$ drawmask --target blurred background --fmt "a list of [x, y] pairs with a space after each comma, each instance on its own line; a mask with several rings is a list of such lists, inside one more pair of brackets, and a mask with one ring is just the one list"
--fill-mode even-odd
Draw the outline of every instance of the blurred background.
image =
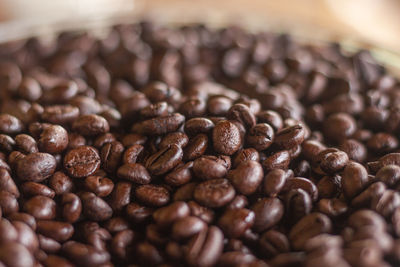
[[62, 1], [46, 0], [0, 0], [0, 40], [18, 38], [26, 34], [45, 33], [55, 28], [81, 27], [85, 25], [91, 25], [96, 27], [113, 22], [117, 19], [129, 20], [145, 17], [161, 21], [174, 22], [205, 21], [215, 24], [233, 23], [245, 25], [256, 30], [263, 29], [271, 29], [281, 31], [289, 31], [293, 33], [317, 38], [355, 41], [366, 46], [371, 45], [400, 53], [400, 0], [278, 0], [198, 0], [194, 1], [184, 0], [66, 0]]

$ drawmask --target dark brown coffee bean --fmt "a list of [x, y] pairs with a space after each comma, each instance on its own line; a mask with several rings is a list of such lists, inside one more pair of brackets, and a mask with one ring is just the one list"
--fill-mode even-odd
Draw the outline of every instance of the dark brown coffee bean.
[[366, 170], [361, 164], [353, 162], [350, 162], [346, 167], [343, 172], [341, 182], [343, 190], [344, 193], [346, 197], [350, 199], [354, 197], [363, 190], [364, 187], [368, 180], [368, 174]]
[[387, 218], [391, 218], [390, 217], [394, 212], [396, 208], [400, 206], [400, 195], [396, 191], [388, 189], [389, 190], [384, 191], [382, 195], [378, 197], [372, 199], [371, 208], [376, 211], [383, 216]]
[[188, 245], [184, 247], [185, 259], [188, 264], [192, 266], [211, 266], [216, 263], [219, 257], [222, 253], [223, 247], [223, 233], [218, 227], [212, 226], [206, 230], [201, 232], [195, 236], [189, 241]]
[[179, 113], [174, 113], [166, 116], [154, 118], [137, 123], [132, 126], [132, 132], [137, 133], [144, 135], [161, 135], [172, 132], [177, 131], [184, 122], [186, 118]]
[[346, 153], [335, 149], [326, 149], [319, 153], [318, 158], [319, 163], [320, 161], [320, 168], [325, 172], [329, 174], [332, 174], [341, 170], [345, 167], [348, 162], [349, 159]]
[[229, 110], [228, 109], [227, 118], [231, 120], [240, 122], [242, 124], [247, 128], [252, 128], [256, 123], [256, 119], [254, 115], [251, 111], [249, 107], [243, 104], [234, 104]]
[[387, 189], [384, 183], [380, 182], [375, 182], [368, 187], [362, 192], [354, 198], [352, 199], [351, 204], [352, 206], [357, 207], [370, 207], [372, 200], [380, 198], [386, 190]]
[[284, 170], [280, 169], [273, 169], [264, 177], [263, 190], [268, 196], [273, 197], [277, 196], [285, 185], [287, 177], [287, 173]]
[[214, 214], [213, 210], [210, 209], [200, 205], [194, 201], [190, 201], [189, 200], [188, 205], [190, 209], [190, 215], [198, 217], [207, 223], [211, 223], [214, 219]]
[[348, 155], [350, 160], [353, 160], [359, 162], [364, 162], [367, 156], [367, 150], [365, 146], [363, 144], [356, 140], [352, 139], [347, 139], [340, 144], [339, 148], [343, 151]]
[[140, 162], [142, 157], [144, 153], [144, 148], [142, 145], [136, 144], [131, 146], [125, 150], [123, 156], [122, 155], [122, 160], [124, 164]]
[[6, 191], [12, 194], [17, 197], [21, 196], [19, 190], [14, 181], [11, 177], [9, 173], [6, 169], [0, 168], [0, 191]]
[[84, 184], [87, 190], [88, 190], [96, 194], [97, 196], [102, 197], [108, 196], [112, 191], [114, 187], [114, 183], [109, 178], [97, 176], [88, 176], [85, 180]]
[[51, 238], [59, 242], [64, 242], [71, 238], [74, 232], [74, 229], [72, 225], [68, 223], [61, 222], [55, 221], [39, 220], [37, 223], [37, 232], [49, 238]]
[[82, 208], [83, 214], [89, 219], [95, 221], [104, 221], [112, 217], [113, 212], [112, 208], [102, 199], [93, 193], [87, 192], [85, 192], [81, 194]]
[[183, 148], [188, 144], [189, 139], [185, 133], [179, 132], [174, 132], [166, 135], [161, 141], [158, 147], [161, 149], [165, 147], [167, 147], [172, 144], [175, 144]]
[[261, 235], [259, 242], [260, 248], [262, 252], [267, 254], [270, 257], [272, 257], [282, 253], [285, 253], [290, 251], [290, 246], [288, 238], [282, 233], [278, 231], [274, 230], [270, 230], [265, 232]]
[[82, 266], [96, 266], [104, 264], [110, 259], [110, 254], [106, 251], [100, 251], [89, 245], [88, 245], [74, 241], [68, 241], [62, 246], [62, 250], [69, 259], [76, 264]]
[[39, 149], [44, 152], [55, 154], [63, 152], [68, 146], [68, 134], [66, 130], [62, 127], [58, 125], [52, 125], [43, 130], [44, 131], [40, 134], [40, 138], [38, 142]]
[[70, 175], [76, 178], [82, 178], [90, 175], [94, 173], [100, 166], [100, 157], [96, 149], [92, 147], [88, 146], [82, 146], [77, 148], [76, 148], [69, 151], [64, 158], [64, 166]]
[[79, 115], [79, 108], [74, 106], [68, 105], [51, 105], [53, 106], [49, 106], [45, 107], [43, 112], [41, 115], [41, 119], [45, 122], [62, 125], [63, 126], [69, 125], [77, 119]]
[[188, 206], [185, 202], [177, 201], [165, 207], [161, 208], [160, 208], [153, 213], [153, 217], [156, 223], [161, 226], [164, 227], [171, 225], [172, 223], [181, 218], [183, 218], [189, 215], [190, 211]]
[[237, 238], [241, 236], [248, 229], [252, 227], [255, 220], [255, 214], [253, 211], [246, 209], [242, 208], [240, 209], [231, 209], [226, 211], [220, 218], [218, 222], [219, 227], [222, 229], [226, 236], [233, 238]]
[[57, 195], [70, 192], [73, 190], [74, 186], [72, 179], [66, 175], [62, 172], [55, 172], [49, 179], [49, 184], [50, 188], [54, 190]]
[[168, 103], [164, 102], [157, 102], [159, 103], [152, 104], [140, 110], [140, 115], [144, 118], [150, 118], [162, 116], [166, 116], [168, 113]]
[[36, 195], [40, 195], [45, 196], [50, 198], [54, 198], [55, 197], [55, 193], [53, 190], [46, 186], [46, 185], [34, 182], [26, 182], [20, 186], [22, 194], [27, 197], [35, 196]]
[[384, 183], [388, 186], [392, 186], [396, 184], [400, 179], [400, 167], [396, 165], [387, 165], [382, 168], [376, 173], [376, 178]]
[[249, 195], [253, 194], [261, 183], [263, 178], [263, 170], [261, 164], [255, 161], [246, 161], [238, 165], [236, 169], [229, 171], [227, 177], [238, 192], [244, 195]]
[[55, 201], [50, 198], [44, 196], [38, 195], [31, 198], [27, 201], [24, 203], [23, 208], [25, 212], [40, 220], [50, 220], [55, 218], [56, 216], [56, 205]]
[[269, 125], [265, 123], [259, 123], [250, 129], [248, 134], [246, 138], [246, 141], [249, 146], [253, 147], [259, 151], [267, 149], [272, 143], [274, 138], [274, 133], [273, 128]]
[[18, 212], [19, 208], [19, 205], [16, 196], [7, 191], [1, 190], [0, 193], [0, 207], [3, 215], [7, 216], [5, 215], [11, 214], [15, 212]]
[[318, 210], [322, 213], [323, 213], [331, 217], [334, 217], [339, 216], [347, 212], [348, 208], [348, 207], [345, 202], [342, 201], [338, 199], [321, 199], [318, 203]]
[[212, 135], [214, 149], [219, 153], [226, 155], [231, 155], [235, 153], [239, 149], [241, 145], [241, 141], [239, 129], [232, 123], [228, 121], [221, 121], [215, 125]]
[[288, 192], [293, 189], [301, 189], [305, 191], [309, 194], [313, 201], [316, 201], [318, 198], [318, 190], [314, 183], [310, 180], [306, 178], [298, 177], [291, 177], [287, 179], [282, 190], [283, 193]]
[[34, 266], [34, 258], [33, 256], [26, 247], [19, 243], [15, 242], [11, 242], [7, 243], [3, 243], [0, 247], [0, 262], [4, 264], [4, 266], [22, 267], [27, 266]]
[[142, 185], [138, 187], [137, 186], [135, 193], [137, 199], [147, 205], [159, 207], [157, 206], [165, 206], [170, 200], [170, 195], [168, 191], [168, 190], [161, 186], [151, 185]]
[[182, 114], [187, 118], [199, 117], [203, 115], [205, 113], [206, 109], [206, 105], [205, 101], [199, 98], [192, 98], [185, 101], [181, 104], [179, 108], [179, 112]]
[[207, 226], [205, 222], [199, 218], [194, 216], [185, 216], [187, 217], [180, 218], [175, 221], [172, 226], [172, 231], [171, 236], [176, 240], [184, 240], [193, 236], [206, 229]]
[[51, 176], [54, 172], [56, 168], [56, 162], [55, 158], [51, 155], [46, 153], [35, 153], [28, 155], [17, 162], [16, 171], [17, 175], [21, 180], [26, 181], [30, 181], [39, 182], [44, 180]]
[[14, 146], [15, 146], [15, 142], [14, 139], [9, 136], [4, 134], [0, 134], [0, 150], [4, 151], [5, 152], [10, 152], [12, 151]]
[[[72, 267], [73, 265], [70, 261], [66, 260], [66, 259], [59, 256], [51, 255], [50, 255], [43, 261], [44, 266], [48, 267], [55, 266]], [[61, 249], [61, 244], [60, 247]]]
[[233, 162], [233, 166], [236, 167], [241, 163], [247, 161], [247, 160], [251, 160], [259, 162], [260, 158], [259, 154], [256, 149], [252, 148], [248, 148], [246, 149], [240, 150], [236, 155]]
[[192, 178], [192, 174], [193, 162], [191, 161], [183, 165], [175, 167], [172, 171], [165, 176], [164, 181], [168, 184], [174, 186], [180, 186], [185, 184], [189, 182]]
[[311, 213], [304, 217], [293, 226], [289, 234], [289, 238], [294, 249], [300, 249], [304, 248], [307, 240], [317, 235], [324, 233], [329, 233], [332, 227], [330, 219], [326, 215], [319, 213]]
[[145, 165], [150, 172], [155, 175], [159, 175], [164, 174], [172, 169], [179, 164], [183, 156], [183, 152], [181, 148], [175, 144], [169, 146], [162, 149], [148, 158]]
[[218, 266], [226, 267], [229, 266], [259, 266], [254, 263], [257, 261], [257, 258], [251, 254], [246, 253], [237, 251], [229, 251], [231, 252], [226, 252], [221, 255], [218, 261]]
[[284, 212], [284, 207], [281, 201], [277, 198], [262, 198], [257, 201], [251, 208], [255, 214], [255, 220], [252, 229], [257, 232], [262, 232], [274, 226], [280, 221], [283, 216]]
[[112, 142], [116, 141], [116, 139], [114, 135], [110, 133], [104, 133], [106, 134], [99, 135], [94, 141], [93, 146], [97, 148], [98, 149], [100, 149], [107, 144], [108, 144]]
[[24, 134], [19, 134], [14, 138], [15, 142], [16, 148], [23, 153], [26, 154], [36, 153], [39, 152], [38, 146], [35, 140], [31, 136]]
[[225, 206], [227, 204], [233, 199], [235, 195], [235, 191], [233, 187], [227, 179], [212, 179], [214, 180], [209, 180], [201, 183], [196, 186], [194, 192], [194, 199], [204, 206], [213, 208]]
[[277, 145], [285, 149], [289, 149], [301, 144], [304, 140], [305, 136], [305, 130], [303, 126], [299, 124], [299, 125], [290, 126], [280, 130], [280, 131], [276, 133], [274, 141]]
[[128, 246], [133, 242], [135, 237], [135, 233], [131, 230], [127, 229], [125, 230], [119, 231], [113, 238], [111, 242], [111, 249], [113, 253], [117, 255], [120, 259], [126, 259], [127, 257], [128, 250]]
[[194, 161], [193, 164], [193, 172], [196, 177], [205, 180], [215, 179], [224, 177], [227, 173], [227, 167], [225, 162], [222, 158], [214, 156], [202, 156]]
[[40, 249], [46, 252], [47, 253], [57, 253], [61, 248], [61, 244], [55, 240], [47, 237], [43, 235], [39, 234], [36, 236], [38, 237], [39, 245]]
[[286, 214], [289, 219], [290, 223], [293, 224], [297, 222], [297, 221], [311, 212], [312, 206], [312, 199], [308, 193], [304, 190], [300, 188], [294, 188], [296, 189], [292, 189], [285, 195], [286, 201]]
[[62, 211], [62, 218], [68, 222], [72, 223], [76, 222], [79, 218], [81, 214], [82, 210], [82, 204], [80, 198], [76, 195], [72, 193], [67, 193], [63, 194], [61, 199]]
[[97, 115], [91, 114], [89, 115], [83, 115], [78, 118], [73, 124], [73, 130], [84, 136], [93, 136], [105, 133], [109, 131], [109, 125], [107, 121], [102, 117]]
[[10, 135], [12, 135], [20, 133], [23, 129], [24, 127], [22, 122], [17, 118], [9, 114], [3, 114], [0, 114], [0, 133]]
[[336, 197], [340, 194], [341, 190], [341, 183], [342, 177], [338, 175], [334, 175], [332, 176], [325, 176], [320, 180], [319, 180], [317, 185], [318, 191], [319, 196], [322, 198], [329, 198]]
[[264, 160], [263, 159], [262, 164], [265, 170], [268, 171], [275, 169], [287, 169], [288, 166], [290, 162], [290, 156], [289, 151], [286, 150], [282, 150], [275, 153], [268, 157]]
[[324, 135], [328, 137], [327, 138], [332, 140], [338, 142], [351, 136], [355, 131], [357, 127], [354, 118], [349, 115], [345, 113], [338, 113], [329, 116], [324, 123]]
[[275, 131], [279, 131], [283, 126], [283, 122], [281, 116], [277, 112], [270, 110], [264, 110], [266, 111], [262, 111], [256, 115], [259, 123], [266, 123], [273, 127]]
[[141, 223], [149, 221], [154, 211], [152, 208], [147, 207], [140, 205], [136, 203], [129, 203], [126, 207], [126, 214], [128, 218], [128, 219], [134, 223]]
[[208, 139], [207, 135], [203, 134], [199, 134], [194, 137], [190, 139], [188, 145], [184, 148], [183, 153], [183, 159], [184, 161], [193, 160], [199, 157], [204, 154], [208, 146]]
[[113, 210], [120, 210], [131, 202], [131, 198], [132, 184], [129, 182], [119, 182], [115, 184], [114, 189], [111, 195], [111, 197], [109, 202]]
[[120, 142], [116, 141], [112, 141], [112, 142], [105, 144], [102, 148], [100, 154], [101, 160], [103, 164], [103, 167], [107, 172], [112, 173], [116, 171], [120, 163], [124, 149], [123, 145]]
[[189, 135], [190, 136], [194, 136], [201, 133], [207, 134], [211, 132], [215, 126], [214, 123], [210, 120], [206, 118], [192, 118], [185, 123], [184, 129], [185, 133]]
[[150, 175], [144, 166], [138, 163], [130, 163], [128, 164], [123, 165], [118, 169], [117, 173], [118, 177], [122, 179], [126, 179], [135, 183], [140, 184], [146, 184], [150, 183], [151, 179]]

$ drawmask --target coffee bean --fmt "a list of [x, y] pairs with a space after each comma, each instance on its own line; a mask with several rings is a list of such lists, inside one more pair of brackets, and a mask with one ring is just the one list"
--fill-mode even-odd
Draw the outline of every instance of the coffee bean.
[[289, 191], [293, 189], [301, 189], [307, 192], [314, 202], [318, 199], [318, 190], [316, 186], [313, 182], [308, 179], [300, 177], [291, 177], [287, 179], [282, 189], [282, 193], [288, 192]]
[[113, 212], [112, 208], [102, 199], [93, 193], [88, 192], [84, 192], [81, 196], [82, 206], [82, 210], [84, 215], [89, 219], [95, 221], [104, 221], [112, 217]]
[[238, 165], [236, 169], [229, 171], [227, 177], [238, 192], [245, 195], [249, 195], [253, 194], [261, 183], [263, 178], [263, 170], [261, 164], [256, 161], [246, 161]]
[[231, 155], [235, 153], [239, 149], [241, 145], [241, 141], [239, 129], [232, 123], [228, 121], [222, 121], [217, 123], [214, 128], [212, 133], [213, 145], [215, 150], [219, 153], [227, 155]]
[[242, 208], [240, 209], [231, 209], [226, 211], [220, 218], [218, 222], [219, 227], [222, 229], [226, 236], [233, 238], [237, 238], [241, 236], [246, 230], [252, 227], [255, 220], [255, 214], [253, 211], [246, 209]]
[[285, 205], [287, 217], [289, 217], [290, 224], [294, 224], [295, 223], [300, 219], [310, 213], [312, 208], [312, 200], [309, 194], [304, 190], [300, 188], [294, 188], [296, 189], [292, 189], [285, 195], [286, 201]]
[[55, 192], [58, 195], [65, 193], [70, 192], [73, 190], [74, 186], [72, 179], [66, 175], [62, 172], [55, 172], [49, 179], [49, 185]]
[[199, 157], [204, 154], [208, 146], [208, 137], [204, 134], [198, 134], [190, 140], [188, 144], [184, 149], [183, 159], [184, 161], [193, 160]]
[[256, 119], [254, 115], [251, 111], [249, 107], [243, 104], [234, 104], [229, 110], [228, 109], [227, 118], [231, 120], [240, 122], [242, 124], [247, 128], [252, 128], [256, 123]]
[[38, 142], [39, 149], [44, 152], [55, 154], [63, 152], [68, 146], [68, 134], [66, 130], [62, 127], [58, 125], [52, 125], [43, 130], [43, 131], [40, 136], [40, 138]]
[[53, 221], [39, 220], [37, 224], [37, 231], [41, 234], [49, 238], [51, 238], [59, 242], [64, 242], [72, 237], [73, 233], [74, 233], [74, 229], [72, 225], [68, 223]]
[[252, 229], [257, 232], [262, 232], [272, 227], [278, 223], [281, 219], [284, 213], [284, 207], [281, 201], [277, 198], [262, 198], [257, 201], [251, 208], [255, 215], [255, 219], [254, 224]]
[[213, 210], [209, 208], [199, 205], [197, 202], [193, 201], [189, 201], [188, 204], [190, 210], [190, 214], [194, 216], [198, 217], [207, 223], [211, 223], [214, 219], [215, 215]]
[[188, 216], [176, 220], [173, 224], [172, 227], [172, 231], [171, 236], [176, 240], [183, 240], [191, 237], [206, 229], [206, 223], [202, 220], [197, 217], [193, 216]]
[[136, 197], [145, 204], [147, 205], [154, 206], [165, 206], [170, 200], [170, 195], [168, 191], [168, 190], [163, 187], [154, 185], [142, 185], [138, 187], [137, 186], [135, 193]]
[[185, 117], [178, 113], [174, 113], [166, 116], [154, 118], [137, 123], [132, 126], [132, 132], [141, 134], [146, 135], [160, 135], [176, 131], [184, 123]]
[[151, 177], [146, 168], [142, 165], [138, 163], [129, 163], [123, 165], [118, 169], [117, 174], [119, 178], [128, 180], [138, 184], [146, 184], [150, 183], [151, 179]]
[[186, 146], [189, 140], [189, 139], [185, 133], [179, 132], [173, 132], [168, 134], [160, 141], [159, 148], [161, 149], [168, 146], [172, 144], [175, 144], [183, 148]]
[[260, 158], [259, 154], [257, 150], [253, 148], [246, 148], [248, 149], [243, 149], [238, 152], [235, 157], [233, 163], [234, 167], [237, 167], [239, 164], [248, 160], [258, 161], [259, 163]]
[[0, 114], [0, 133], [8, 135], [12, 135], [20, 133], [23, 129], [23, 125], [21, 121], [17, 118], [9, 114], [3, 114]]
[[111, 197], [109, 202], [113, 210], [121, 210], [127, 205], [131, 202], [131, 198], [132, 184], [129, 182], [117, 182], [119, 183], [115, 183], [113, 193], [112, 191]]
[[356, 124], [354, 118], [345, 113], [337, 113], [329, 116], [324, 123], [324, 134], [330, 139], [334, 141], [338, 142], [348, 137], [349, 137], [355, 132], [356, 128]]
[[269, 125], [265, 123], [260, 123], [255, 125], [255, 126], [251, 128], [246, 138], [246, 142], [247, 142], [249, 146], [253, 147], [258, 150], [264, 150], [268, 148], [272, 143], [274, 138], [274, 133], [273, 128]]
[[193, 164], [193, 172], [196, 177], [205, 180], [215, 179], [224, 177], [227, 173], [228, 170], [226, 165], [223, 159], [215, 156], [202, 156], [194, 161]]
[[97, 196], [102, 197], [108, 196], [112, 191], [114, 187], [114, 183], [110, 179], [106, 177], [94, 176], [88, 176], [85, 180], [84, 184], [85, 184], [86, 189], [96, 194]]
[[14, 181], [11, 177], [9, 173], [6, 169], [0, 169], [0, 191], [6, 191], [12, 194], [17, 197], [21, 196], [20, 195], [20, 193]]
[[194, 190], [194, 199], [204, 206], [213, 208], [225, 206], [227, 204], [233, 199], [235, 195], [235, 191], [233, 187], [227, 179], [211, 179], [213, 180], [208, 180], [197, 185]]
[[301, 125], [295, 125], [293, 126], [287, 127], [283, 129], [276, 133], [274, 141], [277, 145], [285, 149], [289, 149], [302, 143], [305, 137], [305, 130], [303, 126]]
[[56, 216], [56, 205], [55, 201], [50, 198], [44, 196], [38, 195], [31, 198], [27, 201], [25, 202], [23, 206], [23, 210], [37, 219], [44, 220], [50, 220], [55, 218]]
[[275, 169], [287, 169], [288, 166], [290, 162], [290, 156], [289, 151], [285, 150], [281, 150], [283, 151], [279, 151], [268, 157], [264, 160], [263, 159], [262, 164], [265, 170], [268, 171]]
[[35, 139], [28, 135], [24, 134], [19, 134], [14, 138], [15, 142], [16, 148], [23, 153], [26, 154], [36, 153], [39, 152], [38, 146], [35, 140]]
[[156, 223], [161, 226], [165, 227], [170, 225], [175, 221], [188, 215], [190, 211], [188, 206], [185, 202], [177, 201], [165, 207], [161, 208], [160, 208], [153, 213], [153, 217]]
[[53, 106], [49, 106], [45, 107], [43, 112], [41, 115], [41, 119], [45, 122], [62, 125], [62, 126], [66, 126], [69, 125], [76, 120], [79, 116], [79, 108], [69, 105], [51, 105]]
[[171, 172], [166, 175], [164, 179], [167, 184], [174, 186], [180, 186], [185, 184], [189, 182], [192, 178], [192, 174], [193, 162], [190, 161], [183, 165], [175, 167]]
[[215, 126], [213, 122], [210, 120], [206, 118], [192, 118], [185, 123], [184, 128], [185, 133], [189, 135], [190, 136], [194, 136], [200, 133], [208, 134], [208, 133], [212, 131]]
[[21, 244], [16, 242], [10, 242], [6, 243], [3, 243], [0, 247], [0, 262], [1, 262], [6, 266], [13, 266], [17, 267], [30, 266], [34, 266], [34, 259], [33, 255], [29, 252], [27, 248]]
[[78, 118], [73, 124], [73, 130], [80, 134], [84, 136], [93, 136], [105, 133], [109, 131], [109, 125], [107, 121], [103, 117], [93, 114], [89, 114], [91, 115], [83, 115]]
[[22, 159], [18, 161], [16, 168], [17, 175], [21, 180], [26, 181], [30, 181], [39, 182], [44, 180], [51, 176], [54, 172], [56, 168], [56, 163], [55, 159], [52, 155], [45, 153], [34, 153], [28, 155]]
[[120, 163], [124, 149], [123, 145], [120, 142], [116, 141], [112, 141], [112, 142], [105, 144], [102, 148], [100, 154], [101, 160], [103, 164], [103, 169], [110, 173], [111, 173], [115, 172], [120, 164]]
[[88, 146], [82, 146], [71, 150], [65, 155], [64, 160], [64, 166], [70, 175], [76, 178], [82, 178], [90, 175], [94, 173], [100, 166], [100, 157], [96, 149], [92, 147]]
[[82, 206], [81, 199], [76, 195], [72, 193], [67, 193], [63, 194], [61, 199], [62, 209], [62, 218], [68, 222], [72, 223], [76, 222], [79, 218], [81, 214], [82, 210]]
[[338, 199], [321, 199], [318, 204], [318, 210], [322, 213], [323, 213], [331, 217], [334, 217], [339, 216], [347, 212], [348, 208], [348, 206], [343, 202]]
[[122, 157], [122, 160], [124, 164], [140, 162], [141, 161], [141, 157], [144, 153], [144, 148], [143, 146], [138, 144], [134, 144], [125, 150]]
[[16, 196], [7, 191], [1, 190], [0, 193], [0, 207], [2, 211], [2, 214], [6, 215], [11, 214], [15, 212], [18, 212], [19, 208], [19, 205]]
[[351, 198], [355, 196], [363, 190], [365, 184], [367, 183], [368, 179], [368, 174], [365, 168], [360, 164], [354, 162], [350, 162], [346, 167], [343, 172], [343, 174], [341, 182], [344, 193], [346, 197]]
[[261, 251], [269, 256], [275, 256], [279, 254], [289, 252], [290, 250], [290, 246], [288, 238], [282, 233], [278, 231], [274, 230], [270, 230], [265, 232], [264, 232], [260, 238], [259, 243]]
[[173, 144], [169, 146], [162, 149], [148, 158], [145, 165], [150, 172], [155, 175], [159, 175], [164, 174], [174, 168], [181, 160], [183, 156], [183, 151], [178, 145]]
[[341, 170], [345, 167], [348, 162], [348, 157], [346, 153], [338, 150], [328, 149], [321, 151], [318, 156], [320, 163], [320, 168], [325, 172], [329, 174], [332, 174]]
[[62, 250], [69, 259], [76, 264], [83, 266], [94, 266], [104, 264], [110, 259], [109, 253], [105, 251], [100, 251], [89, 245], [88, 245], [74, 241], [69, 241], [62, 245]]
[[34, 182], [26, 182], [22, 184], [21, 185], [21, 191], [23, 195], [27, 196], [31, 196], [40, 195], [45, 196], [50, 198], [54, 198], [55, 197], [55, 193], [53, 190], [46, 186], [46, 185]]

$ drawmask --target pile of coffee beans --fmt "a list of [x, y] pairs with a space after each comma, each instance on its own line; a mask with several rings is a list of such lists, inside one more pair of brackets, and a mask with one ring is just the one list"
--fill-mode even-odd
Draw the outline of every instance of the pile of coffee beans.
[[138, 24], [113, 26], [102, 39], [89, 32], [64, 32], [53, 40], [36, 38], [0, 44], [0, 266], [191, 266], [350, 267], [400, 266], [400, 82], [375, 61], [368, 51], [347, 54], [338, 44], [302, 44], [286, 35], [267, 33], [252, 34], [238, 27], [215, 29], [194, 25], [172, 28], [142, 22]]

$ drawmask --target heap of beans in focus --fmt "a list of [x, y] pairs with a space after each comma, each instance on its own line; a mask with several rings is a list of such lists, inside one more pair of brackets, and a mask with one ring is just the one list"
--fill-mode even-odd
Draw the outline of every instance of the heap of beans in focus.
[[400, 265], [400, 82], [375, 61], [367, 50], [348, 55], [336, 44], [307, 45], [296, 42], [288, 36], [269, 33], [251, 34], [238, 27], [214, 29], [199, 25], [168, 28], [144, 22], [138, 24], [114, 26], [102, 39], [90, 33], [62, 33], [53, 41], [32, 38], [0, 45], [0, 266], [199, 266], [344, 267], [353, 266], [368, 267]]

